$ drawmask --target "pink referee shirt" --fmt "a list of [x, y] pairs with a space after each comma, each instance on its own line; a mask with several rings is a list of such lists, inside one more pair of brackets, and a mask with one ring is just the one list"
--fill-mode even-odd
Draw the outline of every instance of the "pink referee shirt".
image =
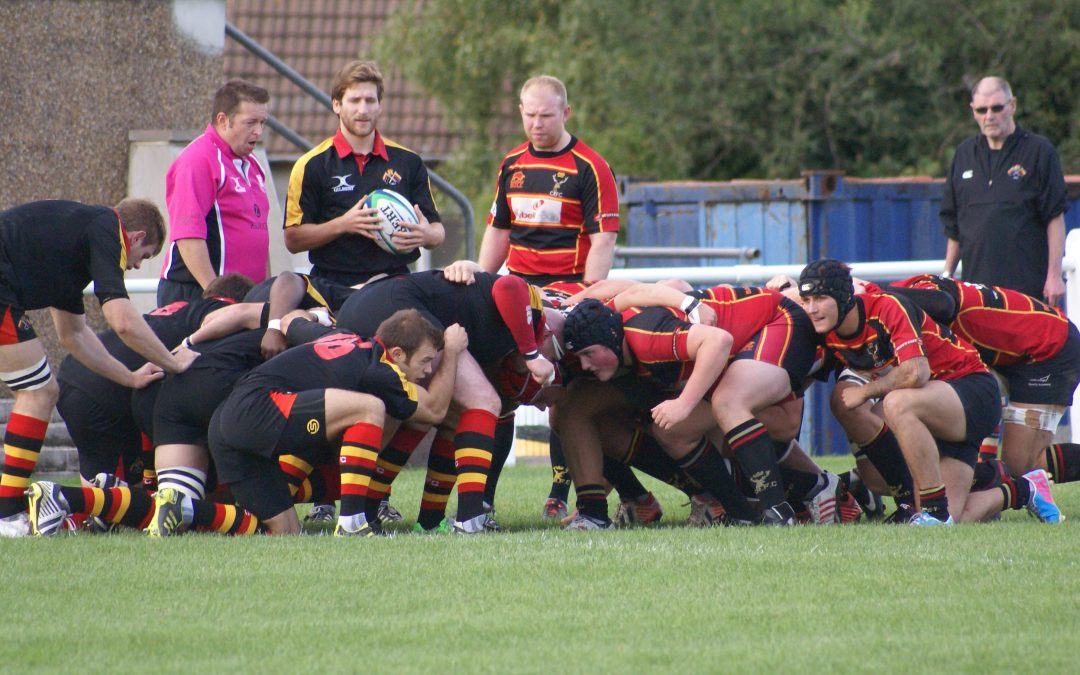
[[209, 124], [204, 132], [185, 148], [169, 168], [166, 178], [166, 202], [169, 218], [169, 241], [161, 276], [178, 282], [194, 282], [194, 278], [184, 264], [175, 243], [179, 239], [197, 238], [206, 240], [212, 266], [219, 275], [236, 272], [248, 276], [257, 284], [267, 277], [269, 246], [267, 223], [269, 207], [264, 171], [253, 156], [239, 158]]

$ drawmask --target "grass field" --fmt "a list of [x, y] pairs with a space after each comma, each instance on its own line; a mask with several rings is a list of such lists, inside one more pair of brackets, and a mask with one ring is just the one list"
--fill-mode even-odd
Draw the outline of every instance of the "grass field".
[[[537, 514], [547, 489], [548, 470], [538, 465], [507, 469], [500, 487], [498, 514], [509, 533], [471, 537], [401, 535], [391, 539], [339, 540], [328, 536], [227, 538], [206, 534], [153, 542], [140, 535], [68, 536], [47, 540], [0, 540], [4, 610], [0, 614], [0, 671], [253, 672], [584, 672], [588, 671], [785, 672], [1075, 672], [1080, 640], [1080, 539], [1072, 521], [1059, 526], [1040, 525], [1022, 512], [1011, 512], [999, 523], [948, 528], [914, 528], [876, 525], [698, 530], [681, 526], [689, 510], [674, 491], [656, 486], [668, 528], [573, 534], [544, 526]], [[411, 519], [419, 499], [422, 472], [408, 471], [395, 484], [394, 503]], [[1057, 489], [1062, 508], [1080, 523], [1080, 486]]]

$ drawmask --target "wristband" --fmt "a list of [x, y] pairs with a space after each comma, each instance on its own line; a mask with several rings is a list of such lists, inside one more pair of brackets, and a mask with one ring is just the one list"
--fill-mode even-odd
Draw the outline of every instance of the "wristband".
[[541, 357], [541, 352], [537, 348], [522, 355], [526, 361], [531, 361]]
[[951, 279], [952, 277], [952, 273], [947, 270], [943, 270], [939, 276], [946, 279]]
[[701, 303], [701, 299], [690, 296], [685, 296], [684, 300], [680, 303], [680, 307], [687, 316], [691, 323], [697, 324], [700, 323], [700, 315], [698, 311], [698, 308]]
[[181, 345], [183, 347], [187, 348], [191, 348], [192, 346], [191, 340], [189, 335], [182, 340]]
[[267, 324], [267, 329], [278, 330], [276, 331], [281, 332], [281, 319], [270, 319]]

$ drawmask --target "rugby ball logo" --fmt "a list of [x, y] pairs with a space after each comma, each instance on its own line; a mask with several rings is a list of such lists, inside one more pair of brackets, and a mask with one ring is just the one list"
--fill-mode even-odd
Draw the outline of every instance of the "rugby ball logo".
[[412, 225], [418, 224], [418, 220], [411, 204], [406, 198], [394, 191], [380, 189], [372, 192], [367, 197], [368, 205], [376, 210], [381, 220], [381, 228], [377, 233], [376, 244], [381, 248], [389, 253], [396, 255], [406, 255], [412, 252], [414, 248], [402, 249], [392, 239], [392, 235], [396, 232], [406, 232], [410, 230]]

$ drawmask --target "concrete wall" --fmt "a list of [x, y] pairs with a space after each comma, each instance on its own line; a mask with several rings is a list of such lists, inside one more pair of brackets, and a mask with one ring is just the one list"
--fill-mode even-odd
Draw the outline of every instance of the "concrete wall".
[[[130, 1], [126, 0], [6, 0], [0, 3], [0, 153], [5, 168], [0, 173], [0, 209], [38, 199], [65, 198], [91, 203], [114, 204], [126, 195], [128, 176], [128, 134], [133, 129], [202, 129], [208, 121], [212, 94], [222, 82], [225, 0]], [[31, 316], [43, 337], [50, 322], [37, 311]], [[86, 302], [92, 317], [95, 301]]]

